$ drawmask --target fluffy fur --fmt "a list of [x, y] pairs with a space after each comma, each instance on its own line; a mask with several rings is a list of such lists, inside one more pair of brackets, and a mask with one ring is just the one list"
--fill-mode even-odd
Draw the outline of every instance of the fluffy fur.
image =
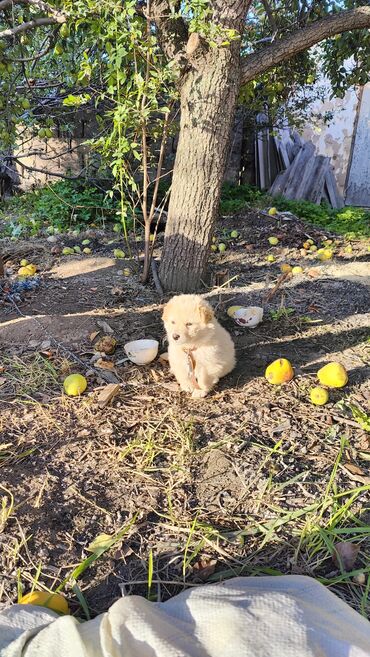
[[[167, 334], [169, 346], [168, 352], [170, 367], [182, 390], [189, 392], [196, 398], [205, 397], [221, 378], [230, 372], [235, 367], [235, 351], [234, 344], [229, 334], [218, 322], [209, 303], [201, 297], [196, 295], [179, 295], [174, 297], [165, 305], [162, 317]], [[189, 375], [189, 363], [186, 350], [191, 351], [195, 364], [194, 372], [199, 389], [195, 385], [194, 379]]]

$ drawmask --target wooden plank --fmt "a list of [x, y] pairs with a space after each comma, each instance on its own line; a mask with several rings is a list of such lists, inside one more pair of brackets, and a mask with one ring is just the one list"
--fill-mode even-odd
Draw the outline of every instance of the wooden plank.
[[296, 198], [295, 194], [298, 186], [302, 179], [303, 172], [307, 162], [311, 158], [314, 153], [315, 149], [311, 142], [307, 142], [301, 149], [294, 160], [289, 169], [289, 173], [285, 187], [282, 192], [285, 197], [291, 199]]
[[289, 168], [285, 170], [278, 174], [271, 187], [269, 191], [270, 195], [275, 196], [277, 196], [282, 195], [282, 191], [284, 188], [289, 175]]
[[312, 180], [316, 166], [316, 158], [314, 154], [307, 160], [302, 172], [301, 179], [297, 178], [294, 182], [295, 183], [294, 190], [295, 188], [294, 194], [291, 198], [300, 199], [306, 199], [307, 189], [309, 189], [312, 184]]
[[330, 161], [329, 157], [321, 156], [316, 156], [315, 161], [315, 165], [314, 169], [312, 173], [311, 184], [306, 187], [304, 198], [313, 202], [317, 204], [320, 204], [323, 195], [323, 191], [325, 182], [325, 177], [328, 170]]
[[346, 204], [355, 206], [370, 207], [370, 187], [369, 183], [370, 177], [370, 159], [369, 155], [370, 149], [370, 85], [365, 85], [362, 90], [361, 102], [358, 112], [357, 128], [353, 140], [352, 158], [349, 170], [346, 194]]
[[285, 146], [284, 142], [280, 141], [279, 144], [279, 153], [284, 165], [284, 168], [287, 169], [290, 165], [291, 162], [289, 156], [286, 145]]
[[333, 208], [340, 209], [344, 207], [344, 203], [343, 199], [340, 194], [337, 186], [332, 167], [329, 167], [325, 177], [325, 187], [329, 201]]

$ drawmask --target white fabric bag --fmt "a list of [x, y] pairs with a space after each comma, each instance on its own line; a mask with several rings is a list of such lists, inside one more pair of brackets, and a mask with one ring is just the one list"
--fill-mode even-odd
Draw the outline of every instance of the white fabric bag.
[[138, 596], [127, 596], [113, 604], [109, 611], [90, 621], [80, 623], [71, 616], [58, 617], [54, 612], [32, 605], [16, 605], [0, 613], [0, 657], [370, 657], [370, 623], [314, 579], [302, 576], [283, 576], [279, 577], [241, 577], [218, 584], [194, 587], [163, 603], [152, 603]]

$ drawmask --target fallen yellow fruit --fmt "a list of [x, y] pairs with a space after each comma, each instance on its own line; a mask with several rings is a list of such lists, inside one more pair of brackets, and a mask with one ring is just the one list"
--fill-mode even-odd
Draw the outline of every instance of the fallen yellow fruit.
[[232, 306], [228, 308], [227, 311], [228, 316], [233, 317], [234, 317], [235, 312], [241, 308], [243, 307], [241, 306]]
[[268, 240], [269, 244], [273, 246], [277, 245], [279, 242], [278, 238], [274, 236], [272, 236], [268, 238]]
[[292, 271], [292, 266], [289, 264], [282, 264], [280, 267], [281, 272], [284, 273], [288, 273]]
[[269, 255], [266, 257], [266, 261], [271, 263], [274, 262], [275, 262], [275, 257], [273, 255]]
[[310, 398], [311, 402], [315, 405], [324, 405], [328, 402], [329, 398], [329, 394], [327, 390], [323, 388], [318, 386], [319, 387], [315, 387], [310, 390]]
[[63, 596], [59, 594], [46, 592], [42, 591], [34, 591], [31, 593], [27, 594], [20, 599], [20, 604], [29, 604], [46, 607], [47, 608], [62, 614], [69, 614], [69, 607], [67, 601]]
[[274, 207], [273, 207], [269, 209], [268, 214], [271, 216], [275, 216], [277, 213], [277, 209]]
[[267, 367], [265, 372], [265, 376], [269, 383], [275, 385], [279, 385], [283, 383], [288, 382], [294, 377], [294, 372], [293, 368], [291, 364], [287, 359], [281, 358], [273, 362]]
[[318, 378], [320, 383], [331, 388], [340, 388], [346, 385], [348, 381], [348, 375], [346, 370], [342, 364], [335, 362], [331, 362], [326, 365], [320, 369], [317, 373]]
[[69, 396], [77, 396], [81, 394], [86, 390], [87, 386], [87, 380], [83, 375], [79, 374], [72, 374], [65, 378], [63, 385], [65, 393]]
[[309, 245], [311, 244], [307, 241], [303, 243], [303, 247], [305, 250], [309, 250], [311, 245]]
[[36, 273], [36, 266], [32, 264], [30, 264], [19, 268], [18, 273], [19, 276], [27, 277], [32, 276]]
[[303, 273], [303, 268], [299, 266], [296, 266], [291, 269], [293, 275], [298, 275]]
[[23, 258], [20, 262], [20, 266], [23, 267], [27, 266], [28, 264], [28, 260], [24, 259]]
[[324, 261], [331, 259], [333, 256], [333, 252], [329, 249], [319, 249], [316, 254], [319, 259], [319, 260]]

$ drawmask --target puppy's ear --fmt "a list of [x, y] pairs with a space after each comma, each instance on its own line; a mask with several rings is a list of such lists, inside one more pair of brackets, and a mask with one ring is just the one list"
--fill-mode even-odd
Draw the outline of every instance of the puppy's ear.
[[169, 307], [168, 309], [169, 303], [166, 303], [163, 308], [162, 317], [162, 321], [165, 322], [168, 317], [169, 313]]
[[214, 317], [214, 313], [212, 307], [206, 302], [202, 302], [199, 308], [199, 310], [202, 322], [206, 325], [210, 323]]

